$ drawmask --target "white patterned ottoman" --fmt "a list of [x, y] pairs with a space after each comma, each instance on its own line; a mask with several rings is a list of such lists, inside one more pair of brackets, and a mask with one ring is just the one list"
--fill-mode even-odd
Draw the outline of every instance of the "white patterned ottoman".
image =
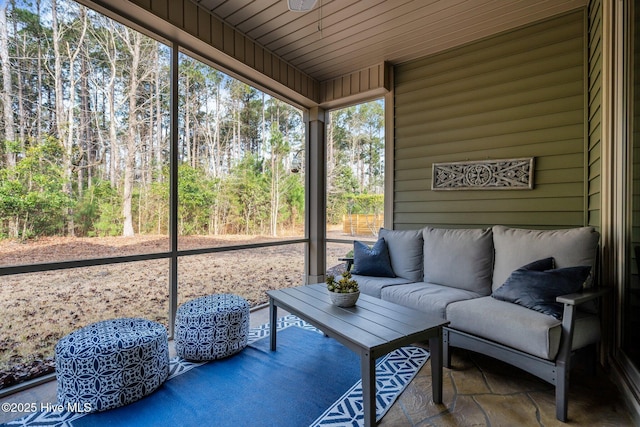
[[122, 406], [140, 399], [156, 390], [166, 379], [169, 373], [169, 355], [167, 330], [163, 325], [149, 320], [138, 318], [121, 318], [94, 323], [73, 332], [61, 339], [55, 347], [55, 354], [58, 403], [69, 411], [84, 412], [97, 412]]
[[231, 294], [214, 294], [194, 299], [183, 304], [177, 309], [175, 325], [175, 347], [178, 356], [184, 359], [197, 361], [214, 360], [226, 357], [237, 353], [246, 347], [248, 340], [250, 322], [249, 305], [247, 301], [239, 296]]

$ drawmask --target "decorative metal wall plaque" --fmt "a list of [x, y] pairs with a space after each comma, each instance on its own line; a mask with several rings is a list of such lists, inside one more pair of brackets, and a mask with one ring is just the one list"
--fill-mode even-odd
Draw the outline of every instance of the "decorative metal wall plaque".
[[522, 189], [529, 190], [533, 188], [534, 157], [526, 158], [441, 163], [433, 163], [432, 168], [432, 190], [499, 190]]

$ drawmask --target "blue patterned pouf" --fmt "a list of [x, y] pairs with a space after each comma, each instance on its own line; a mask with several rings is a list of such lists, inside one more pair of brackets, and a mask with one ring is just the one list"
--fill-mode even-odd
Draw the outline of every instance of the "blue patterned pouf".
[[215, 294], [202, 297], [186, 302], [179, 307], [176, 314], [175, 329], [175, 346], [177, 355], [184, 359], [200, 361], [220, 359], [237, 353], [246, 347], [248, 340], [250, 322], [248, 302], [240, 296], [229, 294]]
[[163, 325], [149, 320], [138, 318], [122, 318], [97, 322], [75, 331], [62, 338], [55, 347], [55, 354], [58, 403], [68, 410], [78, 412], [97, 412], [122, 406], [133, 402], [153, 392], [165, 381], [169, 373], [169, 355], [167, 330]]

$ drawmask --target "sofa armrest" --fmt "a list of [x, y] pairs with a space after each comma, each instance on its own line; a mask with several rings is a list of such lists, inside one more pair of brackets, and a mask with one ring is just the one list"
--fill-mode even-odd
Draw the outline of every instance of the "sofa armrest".
[[[564, 309], [562, 321], [562, 333], [560, 347], [556, 362], [559, 365], [568, 367], [572, 348], [576, 308], [579, 305], [603, 296], [611, 290], [610, 288], [598, 288], [600, 289], [586, 290], [582, 292], [564, 295], [556, 298], [557, 302], [564, 304]], [[568, 371], [565, 371], [565, 375], [568, 375]]]
[[575, 305], [579, 305], [595, 299], [600, 297], [606, 294], [610, 291], [610, 288], [599, 288], [601, 289], [587, 290], [581, 292], [558, 296], [555, 301], [564, 304]]
[[341, 257], [343, 258], [338, 258], [339, 261], [342, 261], [346, 262], [346, 270], [348, 273], [351, 269], [353, 265], [354, 261], [354, 257]]

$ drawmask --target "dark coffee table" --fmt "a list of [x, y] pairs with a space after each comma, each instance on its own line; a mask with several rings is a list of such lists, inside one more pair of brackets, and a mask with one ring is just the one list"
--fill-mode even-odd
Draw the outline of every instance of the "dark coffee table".
[[282, 308], [306, 321], [358, 354], [361, 360], [361, 368], [364, 418], [365, 426], [369, 427], [376, 424], [376, 396], [375, 365], [376, 359], [400, 347], [428, 339], [432, 372], [432, 391], [434, 403], [442, 403], [442, 327], [448, 324], [446, 320], [429, 316], [422, 312], [376, 298], [361, 294], [355, 307], [343, 308], [332, 305], [324, 284], [316, 284], [278, 290], [268, 291], [270, 306], [270, 343], [272, 352], [276, 350], [276, 334], [277, 306]]

